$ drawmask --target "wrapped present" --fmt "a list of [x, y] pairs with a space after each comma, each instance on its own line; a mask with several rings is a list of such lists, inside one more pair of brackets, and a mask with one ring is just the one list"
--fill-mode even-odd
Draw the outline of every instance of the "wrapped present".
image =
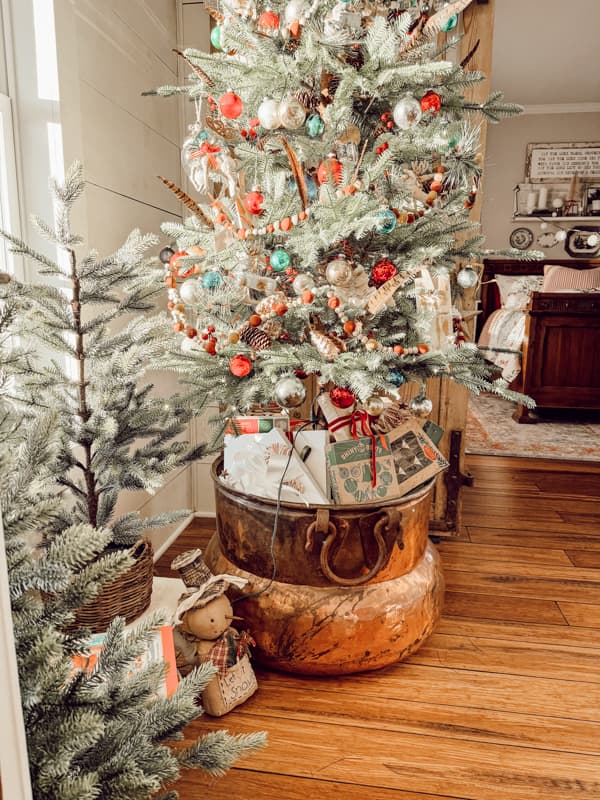
[[428, 269], [422, 268], [420, 277], [415, 278], [414, 282], [416, 291], [416, 306], [419, 313], [429, 318], [429, 330], [423, 337], [432, 350], [446, 350], [454, 343], [453, 316], [450, 280], [448, 273], [442, 272], [432, 277]]
[[267, 433], [275, 429], [281, 430], [285, 432], [289, 431], [289, 416], [286, 414], [266, 414], [256, 415], [241, 416], [229, 419], [225, 433], [236, 435]]
[[237, 436], [225, 435], [224, 474], [222, 478], [233, 488], [247, 494], [277, 500], [281, 484], [281, 499], [287, 502], [304, 503], [308, 505], [320, 505], [329, 503], [329, 498], [323, 493], [283, 431], [275, 427], [268, 433], [249, 434]]
[[331, 497], [328, 466], [327, 461], [327, 448], [329, 441], [329, 432], [325, 430], [302, 430], [295, 434], [293, 442], [295, 449], [322, 492], [328, 499]]
[[387, 434], [392, 450], [395, 475], [399, 489], [400, 496], [404, 495], [447, 468], [449, 464], [428, 436], [424, 434], [422, 428], [416, 420], [410, 420]]
[[332, 492], [334, 501], [339, 504], [354, 504], [388, 500], [399, 495], [399, 490], [393, 454], [388, 437], [383, 435], [375, 437], [365, 437], [335, 442], [329, 445], [328, 454]]
[[318, 396], [318, 403], [325, 417], [329, 431], [336, 441], [344, 441], [373, 435], [369, 424], [369, 416], [366, 411], [357, 409], [355, 403], [346, 408], [340, 408], [334, 405], [328, 392]]

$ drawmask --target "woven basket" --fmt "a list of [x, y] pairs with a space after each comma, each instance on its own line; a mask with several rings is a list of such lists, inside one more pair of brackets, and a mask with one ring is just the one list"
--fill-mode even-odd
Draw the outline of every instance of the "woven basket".
[[104, 632], [115, 617], [120, 616], [125, 618], [126, 623], [133, 621], [147, 609], [151, 600], [153, 576], [153, 551], [151, 543], [143, 538], [131, 548], [131, 553], [136, 563], [125, 573], [112, 583], [105, 586], [95, 600], [77, 611], [75, 623], [75, 627], [89, 627], [94, 632]]

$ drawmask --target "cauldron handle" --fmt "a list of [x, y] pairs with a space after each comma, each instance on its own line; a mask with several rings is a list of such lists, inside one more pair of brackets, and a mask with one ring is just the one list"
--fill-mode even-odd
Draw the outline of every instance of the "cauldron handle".
[[[389, 529], [395, 522], [387, 512], [374, 526], [373, 533], [377, 547], [377, 557], [371, 569], [366, 573], [353, 578], [346, 578], [335, 573], [329, 562], [330, 553], [338, 532], [333, 522], [328, 522], [328, 533], [322, 545], [320, 556], [320, 565], [323, 573], [332, 582], [342, 586], [358, 586], [366, 583], [374, 578], [389, 558], [386, 543], [382, 534], [383, 527]], [[318, 528], [318, 522], [312, 523]]]

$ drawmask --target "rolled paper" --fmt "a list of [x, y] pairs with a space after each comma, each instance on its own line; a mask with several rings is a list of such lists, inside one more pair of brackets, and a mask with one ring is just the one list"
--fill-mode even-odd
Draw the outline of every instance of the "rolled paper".
[[530, 192], [527, 196], [526, 205], [527, 213], [530, 214], [535, 210], [537, 202], [537, 192]]
[[538, 207], [541, 209], [546, 209], [548, 201], [548, 188], [544, 186], [539, 189]]

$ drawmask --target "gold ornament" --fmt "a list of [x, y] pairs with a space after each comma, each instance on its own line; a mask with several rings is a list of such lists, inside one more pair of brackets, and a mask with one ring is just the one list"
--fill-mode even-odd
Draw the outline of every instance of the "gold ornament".
[[364, 403], [364, 407], [367, 412], [370, 416], [377, 417], [384, 411], [385, 405], [384, 400], [381, 396], [373, 395], [367, 399]]

